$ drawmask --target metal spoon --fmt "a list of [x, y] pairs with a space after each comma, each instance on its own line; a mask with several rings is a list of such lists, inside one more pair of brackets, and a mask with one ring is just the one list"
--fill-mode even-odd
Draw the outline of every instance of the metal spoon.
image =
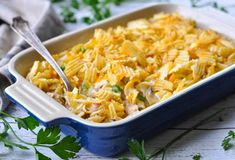
[[54, 69], [58, 74], [62, 80], [65, 85], [65, 86], [68, 91], [72, 91], [73, 87], [72, 86], [68, 80], [64, 73], [60, 68], [49, 52], [45, 47], [37, 36], [30, 27], [28, 21], [25, 20], [21, 17], [16, 17], [14, 18], [13, 19], [13, 24], [12, 22], [11, 28], [18, 34], [35, 49], [43, 58], [49, 62], [49, 63]]

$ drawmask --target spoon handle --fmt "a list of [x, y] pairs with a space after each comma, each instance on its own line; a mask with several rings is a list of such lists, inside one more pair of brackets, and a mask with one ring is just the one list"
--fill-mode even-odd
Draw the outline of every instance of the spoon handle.
[[63, 71], [61, 70], [59, 66], [53, 58], [49, 52], [45, 47], [37, 36], [32, 30], [29, 25], [28, 21], [25, 20], [21, 17], [15, 17], [14, 19], [13, 17], [13, 22], [11, 26], [12, 29], [17, 33], [27, 42], [44, 58], [45, 58], [58, 74], [61, 78], [63, 81], [65, 85], [67, 90], [70, 91], [72, 90], [72, 87], [69, 82]]

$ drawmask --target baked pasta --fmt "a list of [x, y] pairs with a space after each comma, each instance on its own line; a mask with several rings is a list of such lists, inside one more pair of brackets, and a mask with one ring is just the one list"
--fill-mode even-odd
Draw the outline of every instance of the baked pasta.
[[187, 19], [177, 14], [171, 14], [159, 13], [148, 19], [138, 19], [130, 22], [125, 26], [120, 26], [106, 30], [96, 29], [92, 38], [87, 42], [78, 44], [71, 49], [52, 55], [59, 64], [74, 88], [72, 92], [67, 92], [59, 76], [46, 61], [35, 61], [27, 76], [27, 79], [78, 116], [93, 122], [110, 122], [119, 120], [142, 110], [152, 105], [164, 100], [197, 82], [235, 63], [235, 44], [230, 40], [209, 29], [203, 29], [197, 28], [195, 23], [192, 19]]

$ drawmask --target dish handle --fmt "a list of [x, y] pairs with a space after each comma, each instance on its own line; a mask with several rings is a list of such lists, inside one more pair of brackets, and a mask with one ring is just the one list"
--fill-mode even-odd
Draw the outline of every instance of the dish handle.
[[[60, 123], [62, 122], [57, 120], [59, 119], [66, 119], [70, 116], [74, 116], [69, 114], [73, 114], [72, 113], [68, 111], [65, 107], [60, 104], [53, 99], [48, 97], [49, 96], [35, 86], [29, 83], [22, 80], [17, 82], [13, 84], [7, 88], [5, 90], [6, 95], [14, 102], [18, 104], [28, 111], [29, 113], [44, 124], [46, 125], [51, 124], [55, 124]], [[53, 120], [53, 123], [49, 123], [52, 122]]]

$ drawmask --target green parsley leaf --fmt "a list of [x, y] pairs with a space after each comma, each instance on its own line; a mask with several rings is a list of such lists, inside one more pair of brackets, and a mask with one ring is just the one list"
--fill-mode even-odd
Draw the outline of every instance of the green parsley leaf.
[[85, 48], [81, 47], [80, 50], [83, 54], [86, 50]]
[[196, 7], [194, 0], [190, 0], [191, 4], [191, 7]]
[[57, 143], [60, 138], [60, 131], [59, 127], [50, 127], [52, 128], [47, 128], [44, 130], [45, 129], [40, 129], [37, 135], [37, 144], [53, 144]]
[[218, 8], [218, 3], [216, 2], [214, 2], [212, 6], [215, 8]]
[[71, 0], [71, 6], [76, 9], [80, 9], [78, 8], [80, 7], [78, 1], [76, 0]]
[[[91, 24], [98, 21], [102, 20], [111, 16], [111, 12], [109, 6], [111, 4], [119, 5], [125, 0], [82, 0], [81, 3], [83, 3], [85, 5], [90, 7], [92, 12], [92, 16], [90, 17], [84, 17], [83, 16], [82, 21], [87, 24]], [[77, 9], [79, 9], [80, 5], [79, 1], [78, 3], [78, 0], [70, 0], [70, 6], [68, 6], [62, 7], [62, 11], [61, 14], [65, 23], [76, 23], [77, 21], [77, 19], [76, 19], [73, 11], [72, 8]], [[51, 0], [52, 3], [62, 2], [64, 0]]]
[[141, 142], [141, 143], [136, 140], [132, 139], [128, 141], [129, 150], [138, 158], [140, 159], [138, 160], [146, 160], [148, 159], [145, 153], [144, 145], [144, 141]]
[[83, 0], [83, 3], [87, 5], [93, 6], [98, 4], [100, 2], [97, 0]]
[[103, 19], [110, 17], [111, 15], [110, 9], [106, 8], [105, 9], [103, 15]]
[[100, 9], [97, 5], [93, 5], [92, 8], [93, 15], [96, 20], [98, 20], [98, 21], [103, 19], [102, 14], [101, 10], [102, 12], [101, 7]]
[[109, 17], [111, 16], [111, 12], [110, 12], [109, 8], [102, 6], [104, 7], [92, 6], [93, 15], [95, 19], [95, 20], [99, 21]]
[[51, 0], [52, 3], [56, 3], [61, 2], [64, 0]]
[[190, 0], [191, 2], [191, 6], [193, 7], [197, 7], [197, 3], [201, 0]]
[[105, 4], [114, 3], [115, 5], [119, 5], [123, 2], [125, 1], [123, 0], [104, 0], [103, 4], [104, 3]]
[[80, 143], [76, 141], [76, 138], [71, 136], [66, 136], [68, 137], [65, 137], [58, 143], [52, 146], [50, 146], [50, 149], [57, 155], [61, 158], [65, 160], [69, 159], [70, 158], [74, 158], [76, 157], [76, 153], [81, 149]]
[[67, 17], [73, 17], [74, 16], [74, 12], [72, 12], [69, 8], [65, 7], [64, 7], [61, 13], [62, 16]]
[[52, 159], [46, 156], [41, 153], [35, 148], [36, 160], [50, 160]]
[[[60, 142], [60, 135], [61, 131], [60, 131], [59, 127], [53, 127], [44, 129], [40, 129], [38, 133], [34, 132], [33, 130], [39, 125], [37, 121], [35, 121], [32, 117], [20, 118], [14, 117], [14, 116], [4, 112], [0, 112], [0, 120], [3, 122], [4, 128], [2, 132], [0, 132], [0, 142], [2, 142], [5, 146], [10, 148], [17, 147], [24, 150], [29, 150], [28, 146], [34, 147], [35, 151], [36, 159], [39, 160], [50, 160], [52, 159], [48, 157], [41, 153], [37, 150], [37, 147], [42, 147], [50, 149], [56, 154], [63, 159], [68, 160], [66, 159], [74, 158], [79, 151], [81, 147], [79, 142], [76, 141], [76, 138], [70, 136], [63, 138]], [[15, 120], [18, 124], [19, 129], [23, 128], [31, 130], [36, 136], [37, 134], [37, 142], [33, 143], [25, 141], [20, 137], [19, 137], [11, 126], [3, 116], [9, 117]], [[9, 129], [10, 130], [18, 141], [23, 144], [15, 143], [7, 139], [8, 133]]]
[[140, 94], [138, 94], [137, 98], [141, 101], [145, 101], [147, 99], [145, 97]]
[[226, 7], [219, 6], [217, 2], [213, 2], [212, 7], [214, 7], [214, 8], [222, 11], [226, 13], [229, 12], [224, 8]]
[[198, 7], [199, 8], [203, 6], [210, 6], [214, 8], [224, 12], [227, 13], [228, 13], [228, 12], [225, 7], [221, 6], [216, 2], [215, 1], [210, 3], [206, 3], [199, 5], [199, 2], [202, 0], [190, 0], [191, 2], [191, 6], [194, 7]]
[[60, 67], [63, 72], [65, 70], [65, 66], [63, 65], [60, 66]]
[[63, 17], [63, 21], [66, 23], [76, 23], [77, 21], [75, 17], [74, 13], [70, 8], [66, 7], [62, 8], [61, 14]]
[[193, 157], [193, 160], [200, 160], [201, 159], [201, 155], [198, 153], [194, 155], [193, 155], [192, 159]]
[[9, 127], [4, 123], [3, 122], [4, 128], [4, 129], [0, 134], [0, 141], [5, 138], [8, 134]]
[[89, 89], [89, 84], [85, 82], [83, 82], [81, 86], [82, 89], [85, 90]]
[[112, 85], [112, 91], [116, 93], [118, 93], [122, 92], [123, 89], [119, 86], [118, 85], [114, 85], [113, 87]]
[[19, 129], [23, 128], [27, 130], [29, 129], [30, 130], [34, 130], [37, 126], [38, 128], [39, 124], [33, 117], [29, 116], [28, 117], [22, 118], [15, 118], [16, 123], [17, 121], [18, 127]]
[[83, 16], [82, 21], [87, 24], [91, 24], [95, 22], [95, 20], [90, 17], [84, 17]]
[[229, 10], [225, 9], [225, 7], [220, 7], [220, 10], [226, 13], [228, 13], [228, 11]]
[[120, 5], [124, 0], [112, 0], [115, 2], [112, 2], [116, 5]]
[[227, 150], [229, 149], [234, 145], [230, 142], [235, 139], [235, 132], [231, 130], [228, 132], [228, 134], [224, 139], [222, 142], [221, 146], [222, 146], [224, 150]]

